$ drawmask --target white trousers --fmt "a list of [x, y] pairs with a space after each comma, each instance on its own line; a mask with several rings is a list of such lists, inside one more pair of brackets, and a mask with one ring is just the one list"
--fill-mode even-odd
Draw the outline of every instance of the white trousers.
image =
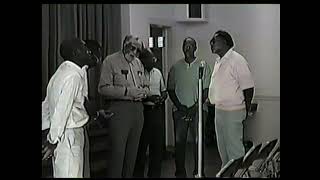
[[83, 167], [84, 161], [83, 163], [84, 137], [84, 129], [82, 128], [73, 128], [71, 129], [66, 129], [64, 134], [57, 146], [56, 150], [55, 148], [53, 159], [52, 157], [53, 163], [53, 174], [54, 178], [82, 178], [83, 176]]

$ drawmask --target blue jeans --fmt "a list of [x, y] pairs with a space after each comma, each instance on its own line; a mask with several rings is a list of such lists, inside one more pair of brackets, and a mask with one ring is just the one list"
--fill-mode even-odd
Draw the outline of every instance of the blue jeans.
[[[184, 112], [179, 111], [175, 111], [174, 113], [173, 111], [174, 126], [175, 134], [175, 157], [176, 173], [175, 173], [177, 177], [186, 177], [185, 162], [185, 153], [187, 138], [188, 130], [190, 127], [190, 133], [192, 137], [193, 150], [194, 158], [194, 170], [193, 174], [197, 173], [198, 169], [198, 112], [193, 116], [191, 121], [186, 121], [182, 118], [186, 115]], [[207, 112], [203, 111], [203, 137], [202, 135], [204, 141], [204, 126], [207, 113]], [[203, 167], [202, 171], [204, 172], [204, 164], [202, 159], [202, 167]], [[202, 154], [204, 155], [204, 145], [202, 149], [203, 150]]]

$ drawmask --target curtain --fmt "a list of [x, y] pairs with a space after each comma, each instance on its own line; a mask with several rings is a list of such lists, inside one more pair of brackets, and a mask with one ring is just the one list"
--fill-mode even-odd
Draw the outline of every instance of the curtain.
[[[43, 4], [42, 7], [42, 101], [45, 98], [47, 85], [51, 77], [63, 60], [60, 55], [59, 50], [60, 43], [64, 40], [76, 37], [86, 40], [87, 39], [96, 40], [102, 45], [102, 58], [121, 49], [121, 23], [119, 23], [121, 20], [120, 4]], [[89, 86], [89, 96], [95, 98], [99, 107], [101, 104], [101, 98], [97, 91], [97, 87], [99, 80], [100, 68], [99, 66], [89, 70], [88, 76]]]

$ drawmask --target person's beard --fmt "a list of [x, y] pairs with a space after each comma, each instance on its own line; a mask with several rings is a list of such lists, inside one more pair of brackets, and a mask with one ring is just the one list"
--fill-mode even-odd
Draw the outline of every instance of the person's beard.
[[135, 52], [133, 52], [127, 48], [126, 47], [123, 51], [123, 53], [127, 61], [132, 62], [136, 57], [137, 56], [133, 53]]

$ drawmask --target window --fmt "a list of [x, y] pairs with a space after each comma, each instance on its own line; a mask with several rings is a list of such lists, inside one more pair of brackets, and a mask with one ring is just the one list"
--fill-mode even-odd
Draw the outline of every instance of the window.
[[202, 15], [202, 5], [200, 4], [188, 4], [188, 18], [203, 18]]

